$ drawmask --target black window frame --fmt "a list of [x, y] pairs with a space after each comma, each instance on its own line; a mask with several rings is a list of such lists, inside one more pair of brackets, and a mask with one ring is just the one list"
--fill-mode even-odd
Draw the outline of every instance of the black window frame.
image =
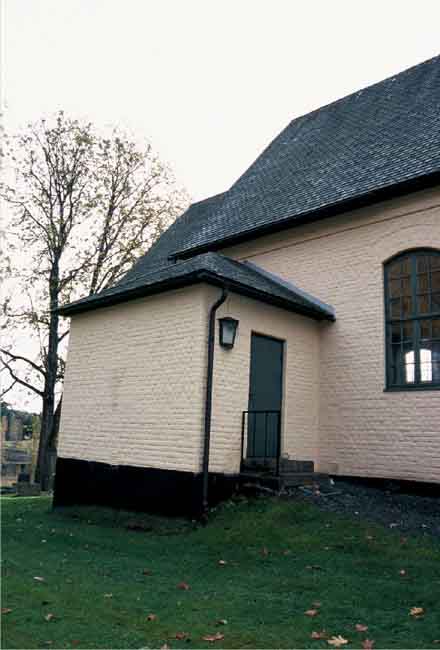
[[[420, 375], [420, 359], [419, 355], [421, 338], [420, 325], [421, 321], [430, 322], [434, 319], [440, 319], [440, 310], [430, 310], [426, 314], [419, 311], [417, 298], [423, 295], [429, 295], [430, 307], [432, 307], [432, 295], [438, 292], [432, 291], [431, 280], [432, 269], [428, 272], [429, 286], [426, 294], [418, 293], [417, 280], [418, 276], [426, 272], [417, 270], [417, 258], [425, 255], [440, 257], [440, 249], [426, 247], [407, 250], [401, 252], [385, 261], [383, 265], [384, 293], [385, 355], [386, 373], [385, 380], [385, 391], [425, 391], [440, 390], [440, 381], [422, 381]], [[411, 339], [414, 344], [415, 365], [414, 370], [414, 383], [392, 383], [392, 347], [391, 336], [393, 324], [411, 323], [413, 324], [413, 331]], [[411, 292], [412, 309], [410, 317], [402, 318], [401, 312], [399, 318], [393, 317], [390, 309], [392, 298], [389, 291], [389, 272], [391, 265], [408, 258], [410, 265], [410, 273], [409, 277]], [[431, 341], [440, 340], [440, 338], [430, 336]]]

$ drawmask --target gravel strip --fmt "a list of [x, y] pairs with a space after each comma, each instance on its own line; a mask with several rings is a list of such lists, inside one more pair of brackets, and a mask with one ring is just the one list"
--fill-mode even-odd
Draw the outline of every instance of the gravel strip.
[[393, 485], [388, 489], [342, 480], [335, 479], [330, 486], [322, 485], [319, 491], [307, 488], [298, 488], [291, 491], [289, 496], [305, 499], [314, 503], [322, 510], [350, 515], [382, 524], [392, 529], [400, 530], [405, 533], [416, 533], [424, 535], [434, 536], [440, 539], [440, 497], [422, 495], [403, 492], [404, 488], [399, 488]]

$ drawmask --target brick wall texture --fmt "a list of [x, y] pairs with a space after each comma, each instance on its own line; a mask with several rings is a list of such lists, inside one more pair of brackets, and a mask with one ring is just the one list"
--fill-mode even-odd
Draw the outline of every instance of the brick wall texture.
[[[239, 467], [242, 411], [248, 406], [251, 331], [285, 340], [282, 451], [294, 460], [314, 460], [319, 469], [345, 475], [393, 478], [440, 482], [440, 391], [385, 392], [383, 261], [404, 250], [424, 246], [440, 248], [440, 190], [424, 192], [262, 238], [223, 251], [236, 259], [249, 260], [290, 281], [336, 308], [336, 323], [320, 323], [231, 293], [217, 316], [230, 315], [240, 320], [236, 344], [232, 352], [215, 347], [214, 391], [210, 469], [233, 474]], [[199, 285], [75, 316], [72, 320], [58, 455], [111, 463], [200, 472], [206, 375], [207, 318], [210, 305], [219, 296], [219, 289]]]
[[[239, 260], [247, 259], [289, 280], [335, 308], [337, 321], [322, 328], [320, 339], [319, 384], [319, 442], [316, 460], [320, 469], [348, 475], [440, 482], [440, 391], [398, 392], [384, 392], [385, 380], [383, 262], [401, 251], [419, 247], [440, 248], [440, 190], [422, 192], [264, 238], [224, 251]], [[303, 431], [288, 428], [284, 435], [293, 438], [303, 435]], [[301, 372], [300, 368], [292, 368], [293, 372]]]
[[199, 471], [205, 382], [206, 324], [205, 288], [193, 287], [78, 315], [72, 319], [58, 451], [59, 456], [107, 463], [193, 471]]

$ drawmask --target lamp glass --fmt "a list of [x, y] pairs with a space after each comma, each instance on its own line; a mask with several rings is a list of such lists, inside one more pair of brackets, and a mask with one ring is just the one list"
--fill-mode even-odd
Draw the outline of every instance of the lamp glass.
[[238, 320], [228, 317], [219, 319], [220, 329], [220, 345], [225, 348], [231, 349], [234, 345], [235, 341], [237, 328], [238, 324]]

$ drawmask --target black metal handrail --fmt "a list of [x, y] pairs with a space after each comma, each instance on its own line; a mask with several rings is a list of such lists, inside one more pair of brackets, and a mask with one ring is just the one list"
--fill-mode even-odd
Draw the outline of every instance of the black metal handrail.
[[277, 477], [279, 472], [281, 449], [281, 414], [280, 410], [247, 410], [242, 413], [241, 463], [246, 459], [261, 462], [264, 466], [268, 460], [275, 460], [275, 469]]

